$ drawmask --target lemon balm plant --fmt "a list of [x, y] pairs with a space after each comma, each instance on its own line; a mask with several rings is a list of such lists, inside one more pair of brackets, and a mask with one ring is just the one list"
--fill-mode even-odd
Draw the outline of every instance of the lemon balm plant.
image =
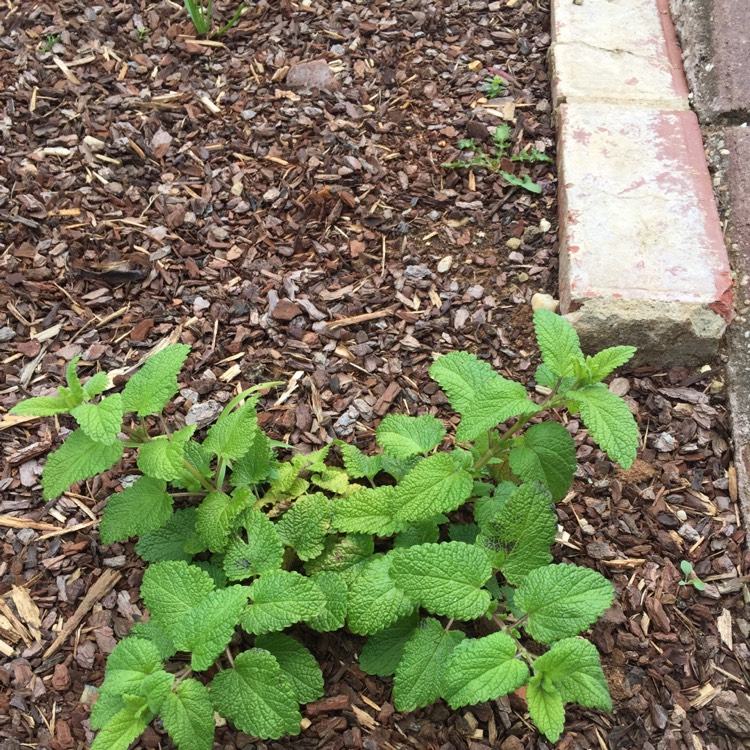
[[211, 750], [216, 712], [250, 735], [273, 739], [300, 731], [300, 706], [323, 695], [324, 680], [316, 659], [297, 637], [305, 628], [320, 633], [342, 629], [368, 637], [359, 656], [363, 671], [392, 678], [395, 708], [407, 712], [443, 699], [453, 708], [493, 699], [525, 685], [530, 717], [549, 740], [556, 741], [563, 732], [566, 702], [608, 710], [611, 700], [595, 646], [580, 636], [607, 608], [614, 597], [611, 583], [593, 569], [551, 562], [557, 526], [554, 504], [568, 493], [576, 467], [575, 445], [566, 428], [552, 417], [564, 411], [579, 413], [594, 440], [615, 460], [628, 467], [636, 455], [639, 433], [627, 405], [600, 381], [634, 354], [632, 347], [615, 347], [586, 358], [569, 323], [543, 309], [533, 319], [543, 362], [534, 375], [547, 396], [534, 401], [522, 385], [502, 377], [486, 362], [464, 351], [438, 357], [429, 371], [462, 419], [452, 440], [436, 416], [388, 415], [375, 433], [380, 452], [370, 455], [338, 441], [315, 452], [279, 459], [257, 420], [257, 388], [238, 394], [201, 438], [192, 426], [171, 425], [161, 414], [178, 389], [177, 378], [190, 348], [176, 344], [151, 357], [118, 394], [103, 396], [108, 377], [102, 372], [81, 384], [73, 361], [57, 396], [31, 398], [14, 407], [13, 413], [32, 415], [70, 414], [79, 426], [47, 460], [42, 478], [44, 498], [53, 499], [73, 484], [110, 469], [128, 452], [134, 453], [140, 476], [109, 498], [99, 527], [104, 545], [137, 537], [136, 551], [147, 563], [140, 594], [150, 614], [112, 651], [90, 722], [98, 733], [91, 750], [124, 750], [156, 718], [180, 750]]

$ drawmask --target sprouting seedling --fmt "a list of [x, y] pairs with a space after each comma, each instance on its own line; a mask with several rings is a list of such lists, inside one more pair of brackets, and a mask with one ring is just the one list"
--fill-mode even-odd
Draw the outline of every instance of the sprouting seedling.
[[507, 83], [500, 75], [494, 75], [494, 76], [486, 78], [481, 84], [479, 88], [490, 100], [498, 97], [507, 90]]
[[680, 567], [683, 573], [684, 577], [683, 581], [679, 581], [679, 585], [682, 586], [692, 585], [697, 591], [704, 591], [706, 587], [704, 582], [697, 576], [691, 563], [685, 560], [680, 562]]

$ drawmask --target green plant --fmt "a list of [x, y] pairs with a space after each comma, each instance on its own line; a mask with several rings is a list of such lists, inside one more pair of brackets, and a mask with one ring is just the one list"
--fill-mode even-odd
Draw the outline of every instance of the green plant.
[[[249, 389], [234, 397], [200, 440], [193, 425], [178, 427], [162, 413], [178, 389], [177, 377], [190, 348], [175, 344], [152, 356], [119, 393], [104, 396], [109, 376], [100, 372], [82, 384], [72, 361], [56, 396], [31, 398], [16, 405], [11, 413], [43, 416], [70, 413], [79, 426], [46, 461], [42, 477], [43, 497], [53, 499], [73, 484], [110, 469], [129, 451], [141, 474], [108, 499], [99, 530], [105, 545], [139, 536], [135, 550], [147, 563], [140, 594], [150, 613], [111, 653], [90, 724], [99, 731], [91, 750], [124, 750], [157, 715], [180, 750], [211, 750], [215, 710], [247, 734], [273, 739], [300, 731], [299, 706], [324, 694], [323, 676], [313, 655], [287, 630], [293, 626], [323, 633], [343, 628], [368, 638], [359, 657], [362, 670], [392, 679], [396, 709], [407, 712], [444, 698], [452, 708], [497, 698], [526, 684], [530, 717], [552, 742], [563, 732], [566, 702], [609, 710], [610, 698], [595, 646], [578, 636], [610, 606], [614, 593], [610, 582], [593, 569], [551, 562], [558, 521], [552, 504], [567, 495], [576, 467], [576, 449], [569, 432], [557, 421], [542, 421], [565, 410], [579, 414], [598, 444], [626, 468], [635, 459], [639, 432], [627, 405], [600, 381], [632, 356], [632, 347], [615, 347], [585, 358], [570, 323], [542, 309], [533, 318], [543, 362], [534, 377], [546, 396], [537, 403], [521, 384], [501, 377], [488, 363], [465, 351], [440, 356], [429, 370], [461, 417], [454, 439], [446, 439], [446, 426], [433, 415], [384, 417], [375, 434], [382, 452], [370, 456], [340, 440], [309, 454], [280, 459], [256, 420], [257, 393], [275, 383]], [[330, 461], [335, 446], [343, 467]]]
[[45, 35], [45, 39], [39, 43], [39, 52], [46, 53], [52, 50], [56, 44], [60, 41], [61, 37], [60, 33], [56, 34], [49, 34]]
[[691, 563], [685, 560], [684, 560], [679, 564], [684, 576], [683, 581], [679, 581], [679, 586], [685, 586], [692, 585], [697, 591], [704, 591], [706, 587], [704, 582], [697, 576]]
[[457, 145], [460, 150], [470, 152], [471, 156], [468, 159], [442, 163], [443, 167], [454, 169], [463, 168], [480, 167], [500, 174], [509, 184], [523, 188], [533, 193], [541, 193], [541, 186], [534, 182], [528, 174], [519, 177], [508, 172], [501, 167], [504, 159], [516, 162], [534, 163], [539, 162], [552, 162], [552, 158], [532, 147], [524, 149], [517, 154], [511, 155], [510, 127], [506, 124], [495, 127], [492, 133], [492, 143], [488, 153], [473, 139], [461, 139]]
[[150, 33], [150, 29], [143, 26], [141, 26], [136, 29], [137, 36], [139, 41], [143, 42], [149, 39]]
[[198, 34], [205, 36], [209, 36], [220, 37], [233, 26], [238, 22], [244, 9], [244, 4], [241, 3], [228, 23], [221, 27], [218, 31], [212, 32], [213, 22], [213, 0], [183, 0], [186, 9]]
[[498, 98], [501, 94], [507, 90], [507, 83], [500, 75], [495, 75], [487, 78], [479, 85], [480, 90], [490, 99]]

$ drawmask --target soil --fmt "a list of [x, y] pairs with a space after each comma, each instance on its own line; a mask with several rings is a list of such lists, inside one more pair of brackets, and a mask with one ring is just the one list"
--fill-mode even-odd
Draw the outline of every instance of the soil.
[[[0, 748], [84, 748], [91, 741], [87, 715], [108, 654], [144, 612], [138, 596], [143, 567], [131, 544], [102, 546], [96, 530], [102, 507], [130, 465], [45, 504], [38, 483], [45, 457], [69, 432], [71, 421], [15, 419], [4, 412], [26, 395], [42, 395], [60, 383], [67, 361], [80, 353], [83, 374], [119, 368], [123, 374], [166, 340], [193, 346], [174, 413], [207, 419], [239, 390], [262, 381], [282, 380], [289, 385], [263, 400], [261, 423], [272, 436], [308, 450], [338, 436], [371, 449], [376, 425], [387, 412], [432, 413], [456, 421], [426, 370], [436, 355], [458, 349], [474, 351], [504, 374], [531, 386], [537, 356], [531, 334], [531, 295], [556, 292], [555, 167], [507, 161], [503, 167], [537, 181], [539, 195], [511, 186], [497, 174], [441, 167], [459, 157], [458, 140], [472, 137], [487, 148], [490, 129], [507, 122], [515, 153], [528, 146], [555, 156], [546, 51], [550, 41], [547, 0], [494, 2], [285, 0], [252, 5], [221, 42], [198, 40], [179, 2], [88, 4], [75, 0], [45, 3], [24, 0], [0, 16], [0, 445], [3, 457], [0, 472]], [[627, 472], [609, 463], [574, 419], [565, 423], [577, 443], [580, 466], [572, 493], [557, 507], [562, 528], [555, 558], [595, 568], [613, 581], [618, 601], [590, 634], [602, 654], [615, 705], [613, 714], [571, 707], [560, 748], [732, 748], [750, 746], [748, 556], [739, 515], [721, 372], [646, 368], [620, 374], [609, 386], [627, 399], [644, 435], [638, 462]], [[404, 748], [455, 750], [548, 748], [529, 723], [523, 699], [516, 695], [453, 712], [443, 702], [406, 716], [394, 711], [388, 681], [365, 676], [356, 666], [361, 639], [338, 634], [310, 643], [324, 668], [327, 696], [307, 709], [301, 737], [262, 743], [226, 727], [218, 730], [216, 748]], [[707, 589], [680, 586], [680, 561], [690, 560]], [[147, 731], [137, 747], [173, 747], [157, 727]], [[488, 101], [480, 86], [497, 74], [507, 87]], [[219, 2], [216, 17], [227, 20], [235, 9]]]

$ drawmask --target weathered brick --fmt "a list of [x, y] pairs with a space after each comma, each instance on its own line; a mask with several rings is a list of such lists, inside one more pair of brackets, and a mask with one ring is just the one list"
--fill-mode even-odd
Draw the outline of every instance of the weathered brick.
[[685, 364], [707, 361], [714, 356], [731, 310], [731, 281], [729, 265], [695, 114], [689, 111], [669, 111], [639, 107], [571, 103], [559, 108], [561, 262], [561, 310], [570, 314], [584, 342], [593, 348], [618, 342], [639, 346], [641, 359], [654, 363], [677, 362]]
[[553, 70], [553, 95], [555, 103], [583, 101], [602, 101], [639, 104], [675, 109], [688, 109], [688, 92], [682, 69], [680, 55], [666, 0], [587, 0], [579, 5], [569, 0], [553, 0], [553, 44], [551, 54]]

